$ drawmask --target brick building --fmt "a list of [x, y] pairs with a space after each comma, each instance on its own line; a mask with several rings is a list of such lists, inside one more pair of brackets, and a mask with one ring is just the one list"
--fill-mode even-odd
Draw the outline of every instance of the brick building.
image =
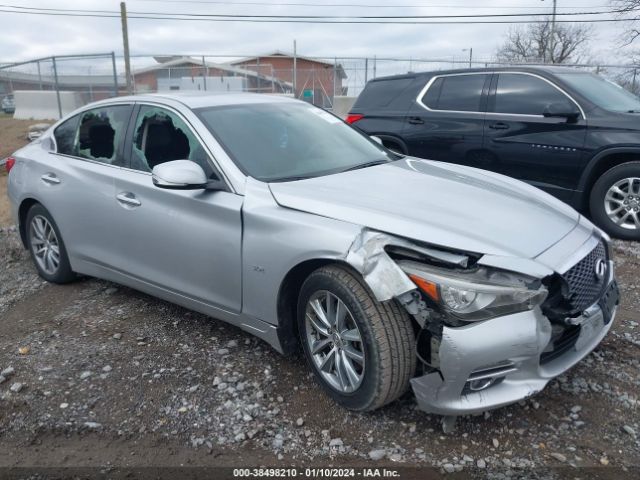
[[247, 91], [251, 92], [288, 94], [292, 93], [292, 84], [286, 80], [264, 73], [228, 64], [215, 63], [192, 57], [154, 57], [157, 64], [132, 71], [135, 93], [187, 90], [210, 91], [216, 92]]
[[[296, 97], [303, 99], [320, 106], [327, 107], [331, 106], [331, 101], [334, 95], [347, 95], [346, 87], [343, 87], [343, 82], [347, 77], [342, 65], [337, 63], [304, 57], [296, 56]], [[277, 51], [269, 54], [241, 59], [230, 63], [230, 65], [250, 70], [277, 78], [292, 85], [294, 80], [294, 57], [290, 54]]]

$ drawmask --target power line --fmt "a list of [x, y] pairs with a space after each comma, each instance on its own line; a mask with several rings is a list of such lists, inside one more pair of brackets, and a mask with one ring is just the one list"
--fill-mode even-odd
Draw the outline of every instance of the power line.
[[[469, 5], [445, 5], [415, 4], [395, 5], [381, 4], [345, 3], [325, 3], [321, 4], [317, 3], [289, 2], [269, 2], [245, 1], [241, 2], [229, 1], [197, 0], [128, 0], [133, 3], [137, 2], [182, 4], [186, 3], [195, 4], [227, 5], [232, 6], [290, 6], [313, 7], [329, 7], [334, 8], [338, 7], [373, 8], [439, 8], [462, 9], [469, 9]], [[523, 7], [522, 5], [498, 6], [474, 5], [472, 9], [518, 9], [525, 8], [549, 10], [549, 7], [540, 5]], [[558, 6], [558, 8], [568, 9], [571, 8], [609, 8], [611, 5], [591, 5], [589, 6]]]
[[[163, 12], [129, 11], [129, 17], [134, 18], [141, 18], [145, 16], [158, 16], [196, 18], [207, 18], [224, 19], [228, 18], [239, 19], [284, 19], [343, 20], [383, 20], [387, 19], [398, 20], [445, 19], [522, 17], [539, 16], [544, 14], [529, 12], [486, 14], [440, 15], [352, 15], [348, 16], [340, 15], [269, 15], [247, 14], [216, 14]], [[0, 7], [5, 8], [17, 9], [21, 12], [60, 12], [78, 14], [95, 14], [118, 15], [119, 12], [104, 10], [73, 9], [35, 7], [29, 7], [1, 4]], [[621, 13], [626, 11], [618, 9], [599, 12], [589, 11], [555, 13], [559, 16], [575, 16], [598, 15]]]
[[[323, 17], [291, 16], [227, 15], [213, 15], [193, 16], [196, 14], [150, 13], [132, 12], [127, 18], [132, 19], [155, 20], [196, 21], [254, 23], [291, 23], [314, 24], [426, 24], [434, 25], [441, 24], [452, 25], [459, 24], [463, 25], [476, 24], [519, 24], [546, 23], [546, 20], [447, 20], [453, 18], [492, 18], [500, 16], [540, 16], [540, 14], [487, 15], [463, 16], [421, 16], [389, 17], [345, 17], [327, 16]], [[107, 18], [121, 18], [117, 12], [105, 11], [50, 9], [34, 9], [30, 7], [16, 7], [9, 5], [0, 5], [0, 12], [7, 13], [48, 16]], [[605, 19], [556, 20], [556, 23], [604, 23], [636, 21], [632, 18], [609, 18]], [[6, 8], [20, 8], [20, 10], [10, 10]], [[585, 14], [576, 12], [571, 15], [580, 15]], [[616, 13], [612, 11], [608, 13]]]

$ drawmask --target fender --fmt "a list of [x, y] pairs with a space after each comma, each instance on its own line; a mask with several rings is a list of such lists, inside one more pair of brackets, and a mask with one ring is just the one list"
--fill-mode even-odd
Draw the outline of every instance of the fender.
[[627, 146], [629, 147], [619, 147], [607, 148], [599, 152], [590, 159], [583, 172], [579, 181], [577, 189], [580, 192], [584, 192], [587, 186], [593, 172], [603, 158], [613, 154], [619, 154], [632, 153], [640, 155], [640, 147]]

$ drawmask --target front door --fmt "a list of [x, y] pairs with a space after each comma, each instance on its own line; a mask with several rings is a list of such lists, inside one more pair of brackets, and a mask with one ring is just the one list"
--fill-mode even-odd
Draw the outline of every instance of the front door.
[[152, 184], [151, 171], [153, 167], [166, 161], [187, 159], [199, 163], [211, 178], [218, 175], [201, 141], [178, 112], [154, 105], [141, 105], [127, 143], [128, 167], [115, 179], [116, 224], [123, 254], [118, 269], [155, 288], [159, 288], [193, 301], [232, 313], [240, 312], [241, 306], [241, 209], [243, 197], [227, 191], [187, 190], [169, 190], [156, 187]]
[[[586, 121], [577, 104], [551, 82], [536, 75], [519, 73], [498, 73], [493, 80], [485, 125], [484, 146], [488, 154], [489, 163], [486, 168], [530, 183], [566, 201], [570, 200], [577, 185], [582, 169], [582, 154], [586, 133]], [[578, 116], [573, 118], [545, 116], [545, 111], [550, 105], [563, 106], [566, 111], [575, 111]]]

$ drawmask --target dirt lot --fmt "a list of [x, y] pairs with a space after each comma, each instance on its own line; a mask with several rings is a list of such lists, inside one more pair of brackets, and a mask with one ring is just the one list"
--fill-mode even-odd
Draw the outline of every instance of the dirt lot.
[[[415, 478], [435, 478], [453, 471], [452, 478], [637, 478], [640, 473], [640, 244], [615, 242], [615, 254], [623, 301], [613, 329], [600, 347], [571, 371], [549, 384], [545, 391], [527, 401], [483, 415], [460, 418], [456, 432], [443, 435], [439, 417], [419, 412], [410, 394], [382, 410], [367, 414], [349, 413], [335, 406], [316, 386], [300, 355], [285, 359], [263, 343], [236, 328], [123, 287], [87, 277], [67, 286], [50, 285], [39, 279], [6, 216], [6, 203], [0, 205], [0, 371], [10, 368], [0, 386], [0, 476], [28, 477], [27, 472], [7, 467], [97, 467], [111, 477], [132, 478], [127, 468], [150, 466], [176, 467], [268, 465], [434, 467], [431, 471], [407, 470], [402, 473]], [[1, 125], [0, 138], [20, 136], [20, 127], [8, 135]]]
[[[15, 151], [26, 143], [26, 135], [29, 126], [38, 122], [30, 121], [13, 120], [10, 115], [0, 113], [0, 160], [10, 155]], [[10, 217], [9, 206], [6, 191], [6, 177], [4, 167], [0, 167], [0, 225], [6, 225], [10, 223]]]

